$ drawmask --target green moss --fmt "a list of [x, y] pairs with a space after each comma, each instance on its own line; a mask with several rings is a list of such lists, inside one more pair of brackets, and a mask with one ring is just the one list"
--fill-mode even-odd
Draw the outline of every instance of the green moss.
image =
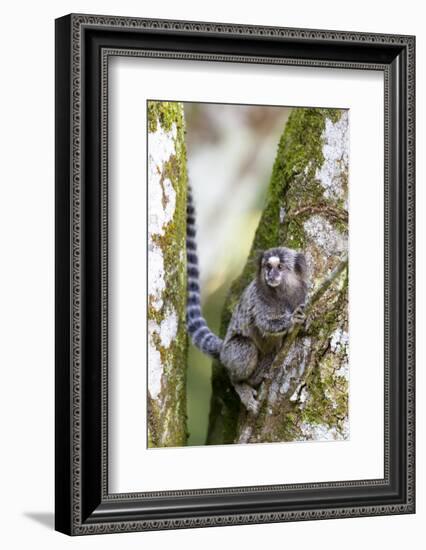
[[214, 361], [212, 372], [212, 394], [210, 408], [209, 425], [206, 444], [225, 444], [234, 443], [237, 436], [237, 421], [240, 410], [240, 401], [229, 381], [229, 378], [225, 368], [218, 361]]
[[280, 421], [277, 425], [275, 430], [276, 434], [276, 440], [284, 442], [289, 441], [294, 441], [300, 438], [300, 433], [298, 427], [298, 413], [295, 406], [293, 404], [293, 410], [284, 415], [279, 417]]
[[160, 414], [159, 408], [154, 400], [148, 395], [148, 447], [156, 447], [161, 446], [161, 426], [159, 423]]
[[313, 425], [324, 424], [331, 428], [335, 428], [340, 431], [343, 427], [342, 420], [347, 417], [348, 411], [348, 384], [345, 378], [336, 374], [336, 358], [333, 353], [327, 353], [306, 382], [306, 386], [309, 397], [302, 412], [302, 421], [306, 422]]
[[177, 102], [167, 102], [148, 100], [147, 102], [148, 118], [148, 132], [155, 132], [159, 124], [163, 130], [167, 132], [172, 129], [173, 124], [176, 124], [177, 128], [183, 130], [185, 126], [184, 122], [183, 107], [181, 103]]
[[338, 292], [332, 301], [332, 293], [328, 292], [323, 297], [315, 312], [315, 316], [309, 329], [309, 333], [314, 341], [322, 343], [317, 352], [318, 362], [306, 380], [306, 388], [309, 397], [302, 411], [302, 421], [312, 424], [325, 424], [330, 427], [335, 427], [338, 431], [343, 429], [343, 420], [348, 416], [348, 381], [337, 372], [342, 363], [346, 361], [345, 350], [341, 352], [331, 350], [329, 346], [329, 339], [337, 328], [347, 330], [346, 325], [348, 290], [348, 274], [346, 270], [339, 293]]

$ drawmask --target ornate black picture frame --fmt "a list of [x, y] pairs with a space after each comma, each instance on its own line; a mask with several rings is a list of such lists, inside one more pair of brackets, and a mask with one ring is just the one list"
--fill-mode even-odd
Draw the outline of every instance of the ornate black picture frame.
[[[408, 36], [146, 19], [72, 14], [56, 20], [56, 446], [56, 529], [67, 534], [75, 535], [348, 517], [411, 513], [415, 512], [414, 399], [414, 308], [415, 60], [415, 37]], [[106, 90], [108, 57], [112, 55], [132, 55], [156, 58], [202, 60], [375, 70], [384, 73], [385, 165], [384, 169], [385, 229], [385, 382], [384, 479], [371, 480], [143, 493], [113, 494], [108, 493], [107, 447], [108, 360], [107, 351], [107, 164], [106, 154], [108, 107]]]

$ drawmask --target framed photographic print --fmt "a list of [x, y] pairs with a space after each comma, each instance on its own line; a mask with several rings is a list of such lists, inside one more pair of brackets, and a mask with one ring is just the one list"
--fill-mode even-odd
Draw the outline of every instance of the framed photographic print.
[[56, 22], [56, 529], [70, 535], [411, 513], [415, 511], [414, 450], [414, 187], [415, 153], [414, 36], [404, 36], [71, 14]]

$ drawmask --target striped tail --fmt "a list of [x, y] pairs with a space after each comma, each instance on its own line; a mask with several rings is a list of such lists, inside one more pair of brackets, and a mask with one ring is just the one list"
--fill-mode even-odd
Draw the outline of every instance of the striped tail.
[[187, 329], [194, 345], [204, 353], [214, 358], [218, 358], [222, 345], [222, 340], [215, 335], [208, 327], [206, 321], [203, 317], [201, 311], [198, 260], [196, 240], [195, 215], [195, 210], [191, 187], [188, 184], [187, 211], [187, 238], [186, 242], [187, 250]]

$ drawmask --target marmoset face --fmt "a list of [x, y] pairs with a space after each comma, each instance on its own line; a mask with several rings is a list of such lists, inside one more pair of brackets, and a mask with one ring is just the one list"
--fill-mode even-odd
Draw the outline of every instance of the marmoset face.
[[283, 277], [284, 266], [278, 256], [272, 256], [266, 260], [263, 267], [264, 273], [265, 282], [271, 287], [277, 287], [282, 283]]
[[261, 269], [264, 281], [270, 287], [274, 288], [279, 286], [294, 272], [295, 258], [295, 251], [283, 247], [281, 248], [276, 248], [268, 250], [263, 254], [261, 262]]

